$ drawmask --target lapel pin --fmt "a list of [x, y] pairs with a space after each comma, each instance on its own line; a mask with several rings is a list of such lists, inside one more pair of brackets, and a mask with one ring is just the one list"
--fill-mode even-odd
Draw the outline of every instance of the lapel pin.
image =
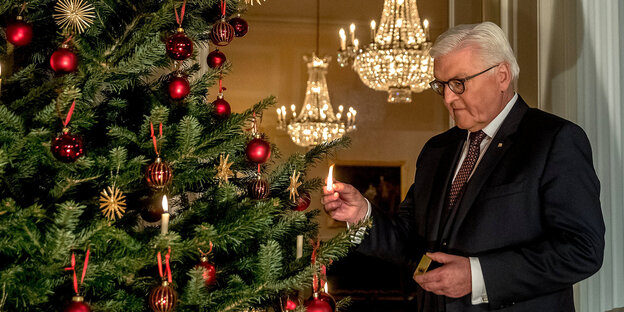
[[503, 146], [503, 145], [502, 141], [501, 143], [498, 143], [497, 147], [499, 147], [499, 148]]

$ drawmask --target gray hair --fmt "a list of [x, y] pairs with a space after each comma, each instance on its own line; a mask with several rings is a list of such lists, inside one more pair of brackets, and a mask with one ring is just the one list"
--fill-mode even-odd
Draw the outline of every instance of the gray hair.
[[517, 81], [520, 69], [512, 49], [507, 38], [501, 28], [492, 22], [484, 22], [477, 24], [467, 24], [459, 25], [448, 30], [439, 36], [430, 50], [431, 57], [436, 58], [467, 47], [476, 47], [482, 60], [486, 66], [492, 66], [504, 62], [508, 63], [511, 69], [512, 81]]

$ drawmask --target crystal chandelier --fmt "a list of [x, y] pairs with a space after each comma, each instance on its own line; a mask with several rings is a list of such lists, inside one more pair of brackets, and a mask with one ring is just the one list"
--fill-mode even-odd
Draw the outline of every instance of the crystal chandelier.
[[357, 113], [354, 109], [350, 107], [345, 117], [343, 105], [338, 106], [338, 113], [334, 114], [334, 111], [330, 101], [326, 79], [325, 77], [330, 57], [320, 58], [313, 54], [312, 57], [303, 56], [308, 68], [308, 78], [304, 102], [298, 115], [296, 112], [296, 106], [291, 104], [291, 118], [287, 120], [286, 108], [283, 106], [277, 109], [278, 121], [278, 129], [282, 130], [286, 130], [295, 144], [306, 147], [315, 145], [342, 137], [345, 133], [355, 129], [355, 120]]
[[355, 36], [355, 25], [351, 24], [349, 31], [350, 38], [348, 45], [345, 30], [340, 28], [341, 44], [337, 60], [341, 67], [350, 66], [357, 72], [364, 84], [375, 90], [388, 92], [388, 102], [395, 103], [408, 103], [412, 101], [411, 92], [421, 92], [429, 87], [428, 83], [433, 80], [433, 60], [429, 55], [430, 44], [428, 30], [428, 21], [424, 20], [422, 28], [417, 7], [416, 0], [385, 0], [380, 24], [377, 31], [375, 21], [371, 21], [371, 43], [360, 49], [358, 40]]
[[331, 104], [325, 76], [327, 72], [329, 57], [321, 58], [317, 56], [319, 49], [320, 6], [317, 0], [316, 25], [316, 52], [310, 57], [304, 56], [304, 61], [307, 62], [308, 76], [306, 91], [303, 104], [298, 114], [295, 105], [291, 104], [291, 118], [287, 117], [285, 106], [277, 109], [278, 121], [278, 129], [286, 130], [295, 144], [305, 147], [313, 146], [340, 138], [346, 133], [355, 129], [355, 120], [357, 113], [351, 106], [345, 116], [343, 105], [338, 106], [338, 113], [335, 114]]

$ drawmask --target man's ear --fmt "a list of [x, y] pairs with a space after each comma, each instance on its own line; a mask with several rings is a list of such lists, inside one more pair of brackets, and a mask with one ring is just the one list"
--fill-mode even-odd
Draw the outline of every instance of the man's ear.
[[497, 81], [499, 84], [500, 91], [507, 91], [512, 81], [512, 77], [510, 65], [506, 62], [502, 62], [497, 68]]

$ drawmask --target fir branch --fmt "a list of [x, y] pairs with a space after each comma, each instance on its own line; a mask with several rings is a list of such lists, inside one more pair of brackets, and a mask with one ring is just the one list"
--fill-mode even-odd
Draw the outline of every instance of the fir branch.
[[184, 116], [178, 125], [178, 134], [177, 138], [179, 146], [179, 155], [178, 160], [183, 159], [192, 155], [195, 151], [195, 147], [199, 142], [202, 136], [203, 128], [199, 123], [195, 117], [191, 116]]

